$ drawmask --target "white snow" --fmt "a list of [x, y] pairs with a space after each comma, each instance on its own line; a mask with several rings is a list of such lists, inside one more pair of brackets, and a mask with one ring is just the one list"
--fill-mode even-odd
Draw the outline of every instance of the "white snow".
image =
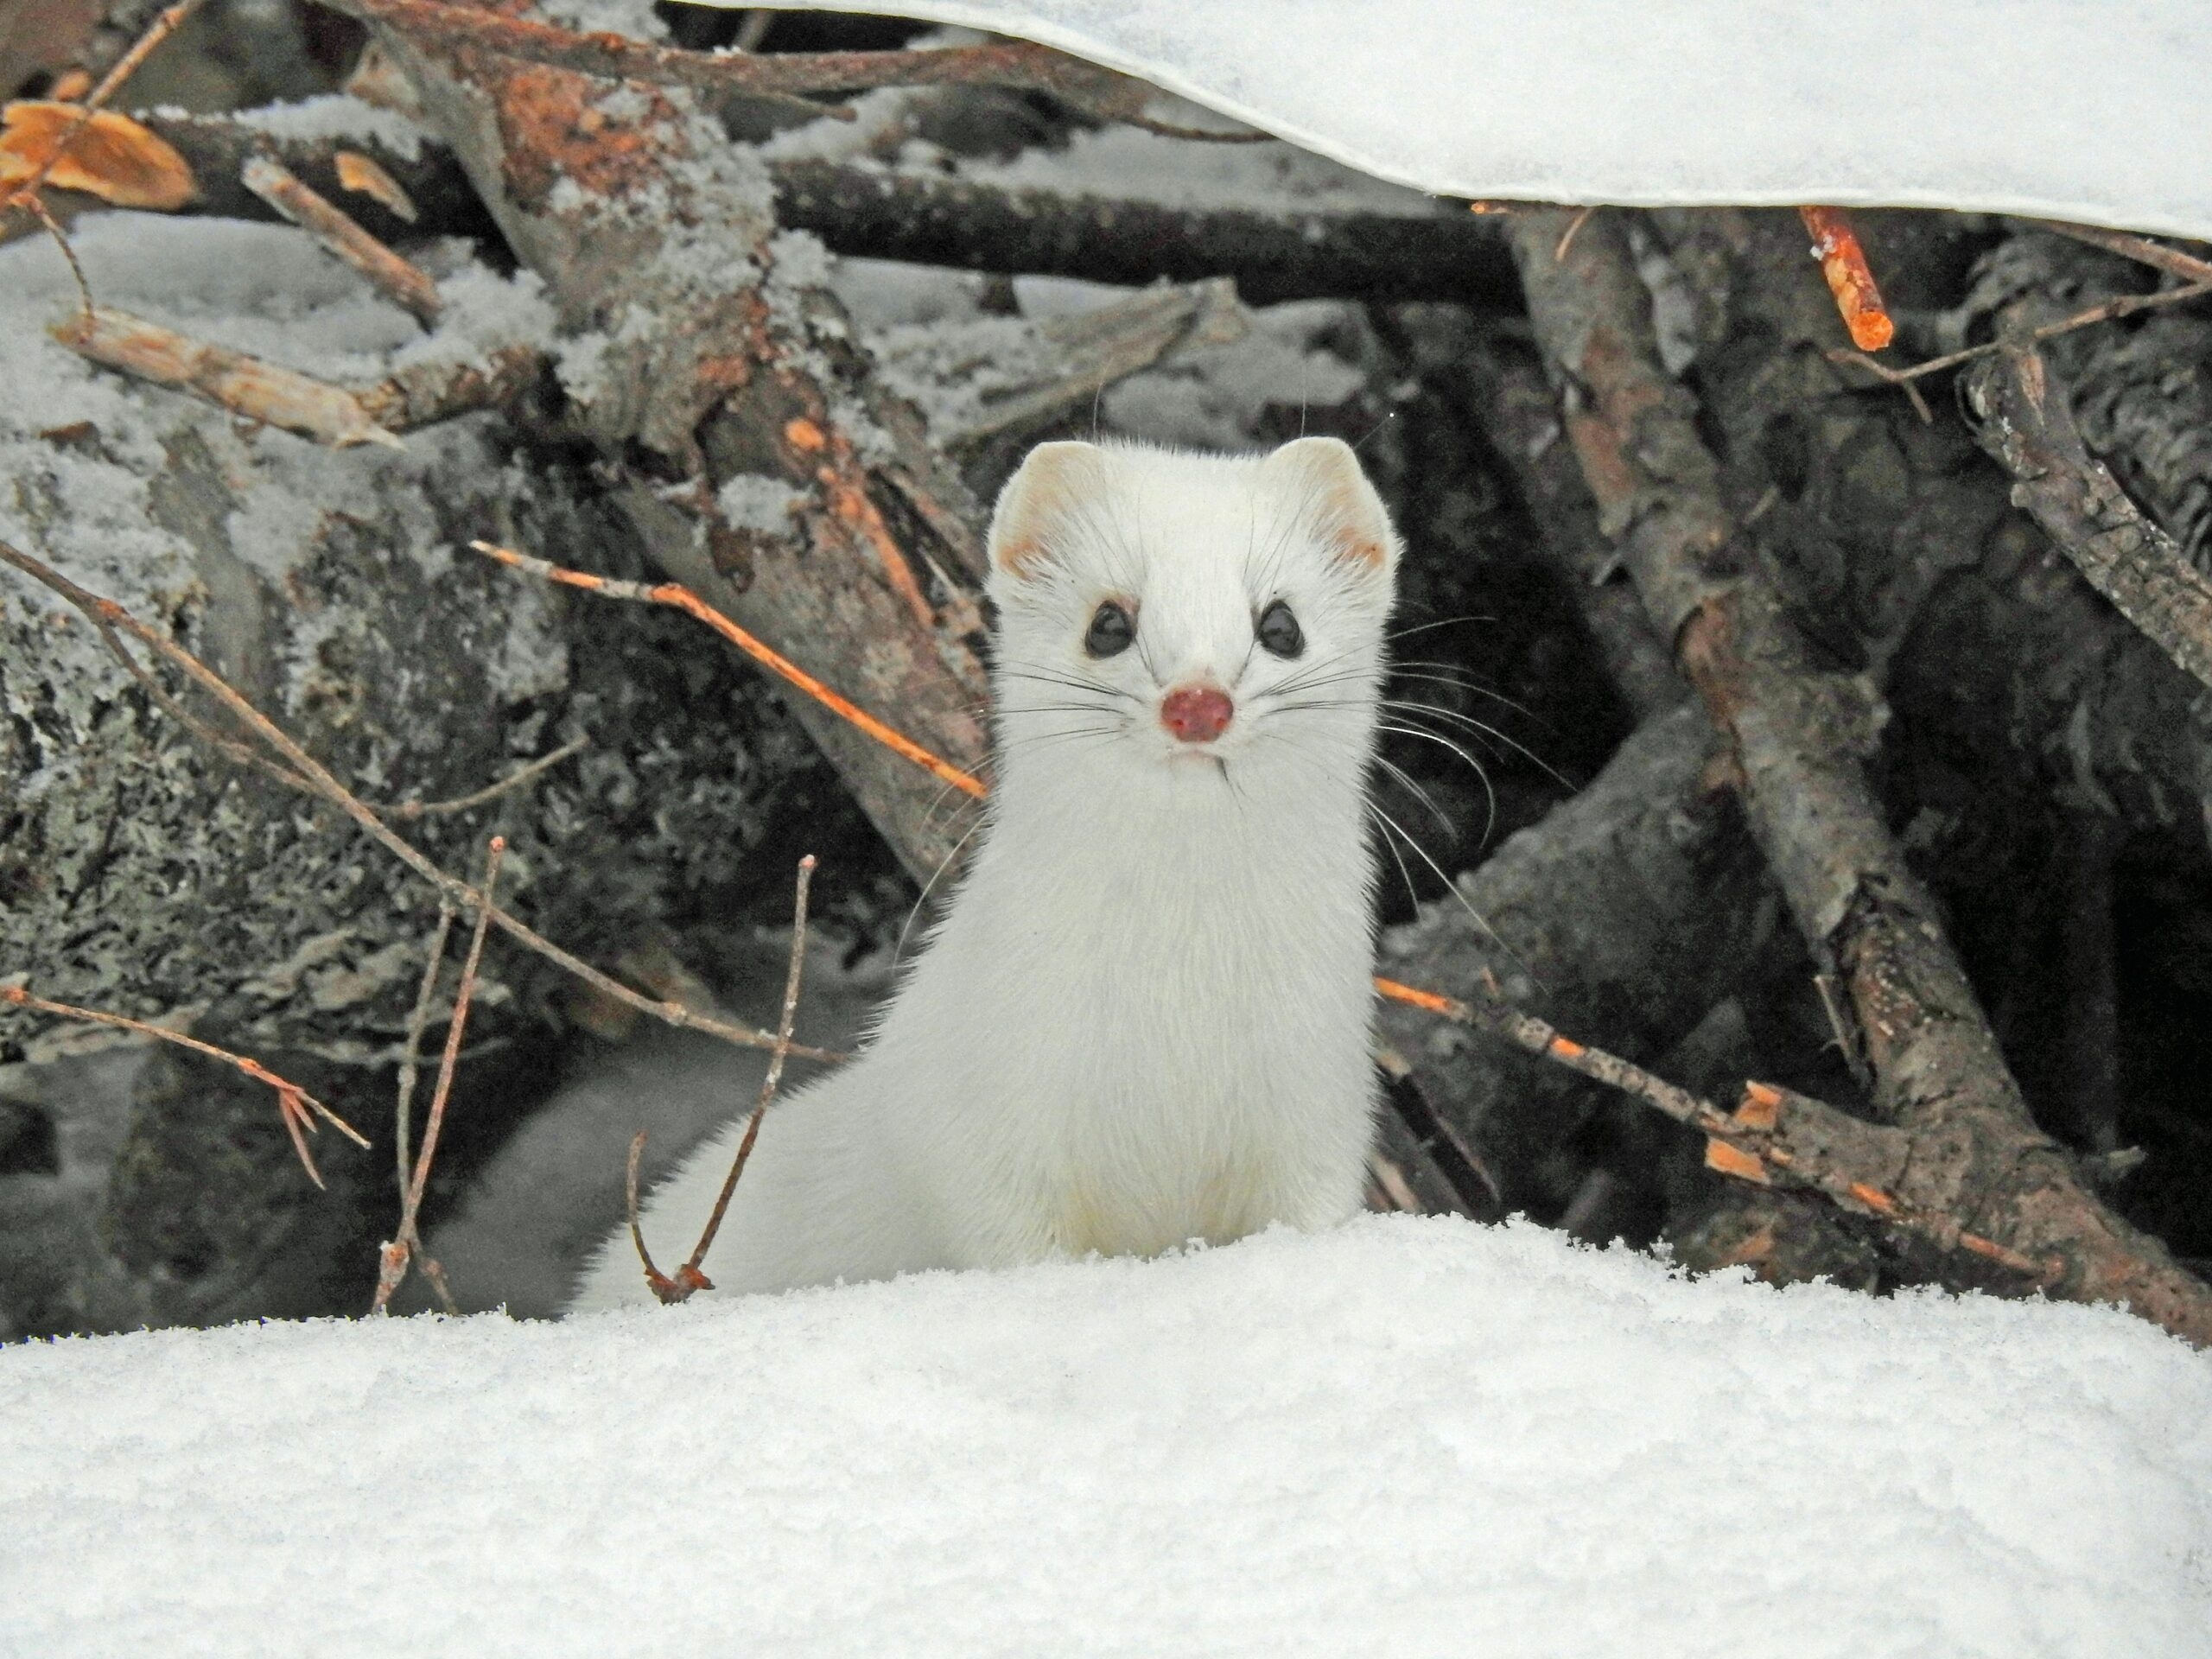
[[[1446, 195], [1643, 204], [1887, 204], [2024, 213], [2200, 237], [2212, 236], [2212, 8], [2195, 0], [870, 0], [870, 9], [985, 29], [1045, 41], [1122, 70], [1382, 178]], [[795, 6], [848, 10], [852, 0], [791, 0]]]
[[419, 155], [424, 135], [420, 126], [407, 116], [346, 94], [333, 93], [291, 102], [281, 102], [235, 111], [230, 118], [279, 137], [305, 142], [329, 140], [379, 145], [410, 161]]
[[522, 1324], [499, 1317], [280, 1325], [68, 1340], [0, 1350], [0, 1646], [23, 1654], [302, 1655], [1484, 1655], [1610, 1659], [2055, 1656], [2196, 1659], [2212, 1651], [2212, 1362], [2114, 1311], [1680, 1279], [1647, 1256], [1579, 1249], [1534, 1227], [1396, 1217], [1150, 1262], [1097, 1261]]

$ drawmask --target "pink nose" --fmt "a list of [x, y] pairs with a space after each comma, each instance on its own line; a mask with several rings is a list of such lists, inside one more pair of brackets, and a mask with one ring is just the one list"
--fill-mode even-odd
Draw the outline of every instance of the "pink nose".
[[1161, 703], [1160, 721], [1182, 742], [1204, 743], [1214, 741], [1229, 727], [1233, 713], [1232, 699], [1217, 689], [1207, 686], [1185, 686], [1170, 692]]

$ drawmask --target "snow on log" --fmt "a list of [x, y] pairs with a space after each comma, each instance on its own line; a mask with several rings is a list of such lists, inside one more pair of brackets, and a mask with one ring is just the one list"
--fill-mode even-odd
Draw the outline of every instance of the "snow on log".
[[[2212, 12], [2192, 0], [2018, 0], [1998, 9], [1965, 0], [1866, 0], [1844, 6], [1745, 0], [1234, 0], [1207, 5], [1159, 0], [873, 0], [872, 10], [985, 29], [1054, 46], [1144, 79], [1378, 176], [1446, 196], [1635, 204], [1877, 204], [2018, 213], [2202, 238], [2212, 235], [2212, 156], [2201, 112], [2206, 66], [2212, 65]], [[597, 15], [650, 16], [645, 0], [622, 0]], [[846, 10], [850, 0], [793, 0], [808, 9]]]

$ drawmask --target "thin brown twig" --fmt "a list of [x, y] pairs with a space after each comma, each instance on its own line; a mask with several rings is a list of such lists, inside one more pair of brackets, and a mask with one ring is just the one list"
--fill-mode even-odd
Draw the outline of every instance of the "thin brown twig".
[[672, 1278], [661, 1273], [653, 1262], [642, 1235], [637, 1197], [639, 1161], [646, 1137], [643, 1130], [633, 1138], [628, 1160], [626, 1182], [629, 1226], [649, 1289], [662, 1304], [675, 1304], [714, 1286], [701, 1267], [718, 1232], [736, 1186], [752, 1154], [765, 1115], [774, 1098], [788, 1054], [802, 979], [806, 938], [808, 898], [817, 859], [810, 854], [800, 860], [795, 887], [793, 935], [776, 1046], [731, 1166], [694, 1249]]
[[0, 203], [0, 217], [35, 200], [42, 186], [98, 113], [152, 52], [199, 9], [204, 0], [179, 0], [158, 15], [138, 40], [121, 56], [80, 105], [74, 122], [60, 135], [43, 162]]
[[531, 761], [490, 785], [463, 797], [430, 803], [411, 799], [384, 809], [394, 819], [408, 823], [422, 817], [456, 814], [484, 806], [521, 787], [588, 747], [588, 738], [578, 737], [546, 755]]
[[247, 161], [239, 175], [246, 188], [359, 273], [380, 292], [428, 326], [435, 326], [444, 309], [435, 283], [429, 274], [378, 239], [343, 211], [273, 158], [258, 154]]
[[[372, 1313], [382, 1313], [403, 1281], [419, 1243], [418, 1215], [442, 1131], [493, 908], [498, 874], [507, 845], [504, 836], [490, 837], [479, 906], [447, 1033], [423, 1141], [406, 1192], [396, 1238], [383, 1247]], [[440, 1266], [425, 1253], [421, 1264], [449, 1310], [456, 1312]]]
[[[2037, 343], [2084, 327], [2194, 300], [2212, 293], [2212, 278], [2151, 294], [2119, 296], [2065, 318], [2037, 327], [2025, 336], [2026, 343]], [[1888, 367], [1856, 351], [1840, 348], [1827, 353], [1829, 361], [1851, 364], [1866, 369], [1885, 383], [1903, 387], [1921, 378], [1953, 368], [2020, 343], [2014, 340], [1988, 341], [1901, 369]]]
[[1574, 239], [1589, 219], [1599, 209], [1599, 204], [1587, 204], [1580, 208], [1560, 234], [1554, 245], [1554, 261], [1563, 261], [1571, 251]]
[[2166, 272], [2189, 283], [2212, 283], [2212, 263], [2139, 235], [2080, 224], [2032, 218], [2017, 220], [2022, 225], [2063, 236]]
[[35, 216], [67, 264], [79, 295], [81, 315], [87, 319], [91, 318], [96, 308], [87, 276], [73, 246], [60, 224], [55, 220], [41, 196], [35, 194], [26, 199], [26, 206]]
[[[464, 880], [447, 873], [393, 830], [318, 761], [211, 669], [170, 638], [143, 623], [118, 604], [85, 589], [47, 564], [0, 539], [0, 563], [9, 564], [60, 595], [96, 623], [121, 628], [178, 667], [215, 697], [232, 716], [296, 770], [300, 789], [335, 806], [448, 900], [472, 908], [482, 903], [481, 893]], [[645, 996], [579, 959], [513, 917], [494, 908], [492, 919], [510, 938], [617, 1001], [676, 1027], [699, 1030], [741, 1047], [773, 1048], [774, 1036], [702, 1015], [677, 1002]], [[843, 1058], [829, 1051], [794, 1044], [791, 1052], [804, 1058], [831, 1061]]]
[[402, 1226], [397, 1243], [411, 1249], [419, 1244], [404, 1211], [412, 1178], [411, 1106], [418, 1078], [421, 1039], [427, 1027], [455, 911], [450, 901], [442, 903], [425, 962], [425, 967], [406, 1031], [397, 1081], [395, 1135], [398, 1193], [403, 1212]]
[[281, 1117], [304, 1170], [318, 1188], [324, 1185], [304, 1136], [319, 1131], [318, 1116], [365, 1149], [371, 1143], [341, 1117], [304, 1090], [251, 1059], [189, 1036], [132, 1018], [39, 997], [22, 987], [0, 984], [0, 1001], [34, 1012], [130, 1031], [219, 1060], [276, 1090]]

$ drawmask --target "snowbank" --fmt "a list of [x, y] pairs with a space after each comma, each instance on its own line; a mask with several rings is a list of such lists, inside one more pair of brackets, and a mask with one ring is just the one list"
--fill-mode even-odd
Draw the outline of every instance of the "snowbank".
[[[1041, 41], [1130, 73], [1365, 171], [1439, 194], [1639, 204], [1889, 204], [2023, 213], [2200, 237], [2212, 236], [2212, 130], [2204, 99], [2212, 68], [2212, 8], [2194, 0], [868, 0], [868, 9], [982, 28]], [[853, 0], [790, 0], [796, 5], [849, 10]]]
[[1393, 1218], [1152, 1262], [1098, 1262], [525, 1324], [498, 1317], [248, 1327], [60, 1341], [0, 1352], [0, 1649], [27, 1653], [612, 1655], [1471, 1654], [1491, 1656], [2158, 1656], [2212, 1654], [2212, 1363], [2115, 1312], [1679, 1281], [1647, 1257], [1579, 1250], [1535, 1228]]

